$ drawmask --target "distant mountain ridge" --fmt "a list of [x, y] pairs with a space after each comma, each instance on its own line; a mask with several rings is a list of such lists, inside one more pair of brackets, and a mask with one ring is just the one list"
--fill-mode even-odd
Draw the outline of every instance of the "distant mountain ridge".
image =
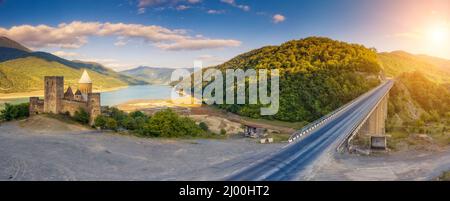
[[0, 47], [11, 48], [16, 49], [27, 52], [32, 52], [31, 50], [21, 44], [6, 37], [2, 36], [0, 36]]
[[424, 55], [416, 55], [403, 51], [395, 51], [391, 52], [383, 52], [378, 54], [378, 58], [384, 71], [387, 76], [396, 77], [404, 73], [409, 72], [413, 72], [417, 71], [422, 73], [427, 78], [435, 82], [442, 83], [450, 83], [450, 60]]
[[[151, 67], [143, 66], [139, 66], [139, 67], [119, 72], [122, 74], [128, 76], [133, 77], [139, 80], [147, 82], [153, 84], [158, 84], [167, 85], [171, 83], [171, 76], [173, 71], [177, 69], [173, 68], [153, 67]], [[184, 68], [187, 70], [192, 71], [192, 68]]]

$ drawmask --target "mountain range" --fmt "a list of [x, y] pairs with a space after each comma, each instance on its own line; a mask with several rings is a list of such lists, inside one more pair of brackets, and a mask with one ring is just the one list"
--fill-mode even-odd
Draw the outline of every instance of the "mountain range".
[[12, 40], [5, 37], [0, 37], [0, 93], [30, 92], [43, 89], [43, 76], [48, 75], [62, 75], [66, 77], [66, 83], [72, 85], [77, 85], [77, 79], [82, 74], [82, 69], [86, 69], [96, 82], [93, 89], [101, 90], [139, 84], [146, 84], [146, 82], [123, 74], [118, 73], [100, 64], [94, 62], [72, 61], [68, 60], [46, 52], [34, 52], [22, 45]]
[[[172, 72], [176, 70], [175, 68], [150, 67], [145, 66], [142, 66], [128, 70], [122, 71], [120, 72], [121, 74], [129, 76], [139, 80], [147, 82], [151, 84], [169, 85], [171, 82], [171, 78]], [[192, 72], [192, 68], [184, 68], [187, 70], [191, 72]]]
[[[352, 44], [321, 37], [310, 37], [305, 39], [289, 41], [278, 46], [267, 46], [247, 52], [237, 56], [222, 64], [213, 67], [223, 70], [231, 68], [281, 69], [280, 88], [280, 112], [276, 115], [269, 118], [287, 121], [311, 121], [333, 110], [356, 97], [379, 83], [383, 76], [397, 78], [390, 101], [391, 115], [397, 117], [398, 122], [415, 120], [424, 114], [446, 114], [450, 104], [450, 60], [423, 55], [417, 55], [402, 51], [385, 52], [377, 53], [375, 49], [367, 48], [358, 44]], [[93, 80], [95, 80], [94, 89], [100, 90], [139, 84], [170, 84], [170, 76], [175, 69], [142, 66], [120, 72], [116, 72], [100, 64], [94, 62], [74, 61], [67, 60], [46, 52], [34, 52], [19, 43], [4, 37], [0, 37], [0, 93], [28, 92], [42, 90], [43, 77], [47, 75], [64, 75], [67, 85], [76, 86], [83, 69], [87, 69]], [[220, 105], [221, 108], [237, 114], [258, 118], [261, 105], [235, 105]], [[430, 105], [440, 105], [441, 112], [429, 107]], [[431, 100], [425, 97], [436, 97]]]

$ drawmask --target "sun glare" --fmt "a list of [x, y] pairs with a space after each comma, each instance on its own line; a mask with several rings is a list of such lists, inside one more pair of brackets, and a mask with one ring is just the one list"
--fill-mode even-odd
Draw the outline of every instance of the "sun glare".
[[448, 24], [438, 24], [440, 25], [436, 25], [430, 28], [428, 34], [428, 40], [436, 44], [447, 46], [447, 43], [450, 42], [449, 39], [450, 35], [449, 26]]

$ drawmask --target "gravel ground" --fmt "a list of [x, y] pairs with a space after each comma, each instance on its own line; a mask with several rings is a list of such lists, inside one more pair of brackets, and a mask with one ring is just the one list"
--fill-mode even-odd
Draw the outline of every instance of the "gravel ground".
[[448, 148], [446, 151], [436, 152], [410, 151], [406, 151], [399, 153], [392, 153], [387, 155], [369, 156], [363, 156], [344, 154], [333, 154], [324, 157], [316, 161], [314, 166], [310, 168], [308, 174], [303, 176], [302, 180], [329, 180], [384, 181], [404, 180], [409, 181], [433, 180], [446, 171], [450, 170], [450, 151]]
[[93, 131], [70, 131], [47, 132], [39, 129], [35, 130], [23, 128], [19, 122], [8, 122], [0, 125], [0, 180], [218, 180], [222, 179], [234, 171], [241, 169], [267, 154], [279, 149], [283, 144], [262, 145], [248, 139], [210, 140], [184, 140], [150, 139]]
[[[30, 122], [11, 122], [0, 124], [0, 180], [222, 180], [232, 173], [247, 167], [252, 163], [280, 149], [286, 144], [276, 144], [262, 145], [248, 139], [208, 140], [186, 140], [148, 139], [83, 129], [41, 117]], [[442, 172], [450, 170], [450, 150], [439, 152], [427, 152], [409, 151], [379, 156], [362, 156], [337, 154], [331, 149], [308, 167], [298, 180], [431, 180], [439, 176]]]

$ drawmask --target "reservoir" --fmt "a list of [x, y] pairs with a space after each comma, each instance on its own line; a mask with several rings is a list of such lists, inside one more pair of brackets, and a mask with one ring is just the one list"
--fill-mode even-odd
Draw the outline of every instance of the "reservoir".
[[[112, 91], [104, 92], [101, 93], [101, 106], [112, 106], [132, 100], [139, 99], [146, 99], [150, 100], [159, 99], [171, 99], [171, 91], [172, 87], [167, 85], [134, 85], [136, 86], [131, 86], [124, 88]], [[28, 102], [30, 98], [16, 98], [14, 99], [0, 99], [0, 109], [4, 108], [4, 103], [18, 104], [21, 103]]]

